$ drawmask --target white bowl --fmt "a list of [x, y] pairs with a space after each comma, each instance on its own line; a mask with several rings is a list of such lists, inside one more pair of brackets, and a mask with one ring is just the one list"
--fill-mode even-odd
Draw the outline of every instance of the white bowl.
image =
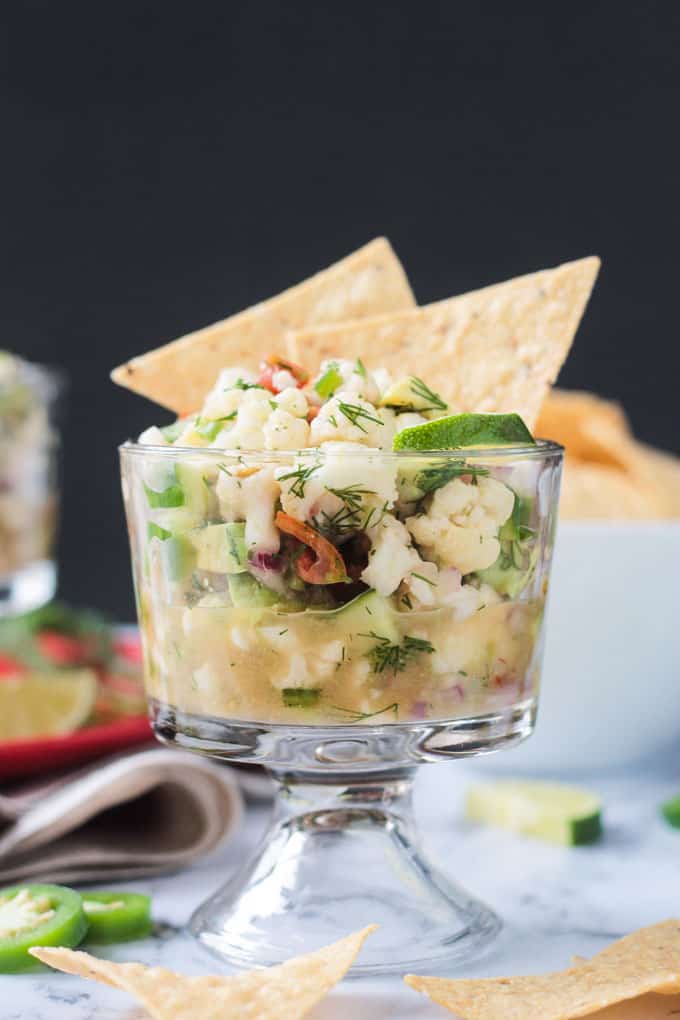
[[534, 735], [523, 746], [478, 762], [488, 769], [509, 772], [560, 773], [624, 768], [680, 748], [680, 521], [644, 522], [565, 522], [559, 526], [547, 610], [547, 638], [538, 721]]

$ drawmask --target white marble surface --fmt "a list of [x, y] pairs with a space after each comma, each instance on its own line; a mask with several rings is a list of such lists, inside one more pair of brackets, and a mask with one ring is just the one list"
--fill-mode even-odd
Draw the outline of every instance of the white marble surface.
[[[428, 849], [449, 871], [454, 864], [456, 878], [495, 908], [505, 921], [505, 929], [484, 961], [448, 971], [453, 976], [475, 976], [535, 972], [566, 967], [572, 954], [590, 955], [615, 938], [638, 927], [680, 914], [680, 833], [669, 829], [658, 816], [658, 804], [666, 797], [680, 790], [680, 754], [676, 766], [657, 773], [607, 779], [591, 779], [588, 784], [605, 799], [605, 837], [598, 846], [568, 850], [494, 830], [468, 826], [461, 818], [461, 794], [473, 771], [461, 764], [424, 767], [418, 782], [418, 801]], [[258, 837], [267, 817], [263, 810], [249, 810], [246, 828], [228, 846], [186, 872], [138, 886], [153, 895], [155, 915], [165, 926], [160, 935], [144, 942], [97, 951], [116, 960], [134, 959], [187, 973], [212, 973], [220, 966], [180, 930], [193, 908], [229, 876]], [[54, 973], [0, 977], [0, 1020], [141, 1020], [145, 1015], [127, 995], [91, 982]], [[310, 1014], [311, 1020], [340, 1020], [351, 1014], [353, 1020], [426, 1020], [449, 1015], [394, 979], [379, 980], [346, 982]]]

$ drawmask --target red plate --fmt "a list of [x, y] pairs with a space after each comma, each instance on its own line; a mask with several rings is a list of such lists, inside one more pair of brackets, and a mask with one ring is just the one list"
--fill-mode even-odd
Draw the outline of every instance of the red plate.
[[68, 735], [9, 741], [0, 744], [0, 779], [19, 778], [78, 764], [103, 756], [133, 745], [151, 741], [152, 733], [148, 719], [145, 715], [120, 718], [104, 724], [82, 729]]
[[[0, 742], [0, 780], [21, 778], [80, 764], [153, 739], [150, 723], [146, 714], [120, 715], [62, 736], [49, 736]], [[135, 680], [141, 672], [141, 651], [136, 630], [132, 628], [122, 628], [116, 635], [115, 646], [118, 668], [112, 663], [110, 674], [100, 674], [100, 693], [106, 689], [107, 680], [115, 687]], [[42, 634], [38, 639], [48, 651], [48, 656], [57, 662], [69, 660], [64, 657], [69, 648], [67, 638]], [[0, 654], [0, 678], [3, 671], [3, 664], [14, 672], [17, 663]], [[131, 671], [126, 679], [125, 669]], [[48, 636], [51, 643], [47, 645]]]

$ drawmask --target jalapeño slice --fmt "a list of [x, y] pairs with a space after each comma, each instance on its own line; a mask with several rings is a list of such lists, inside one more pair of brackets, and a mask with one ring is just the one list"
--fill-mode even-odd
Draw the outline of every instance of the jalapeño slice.
[[81, 896], [72, 890], [56, 885], [38, 884], [8, 888], [0, 890], [0, 973], [14, 973], [36, 967], [36, 962], [29, 954], [29, 949], [36, 946], [55, 946], [73, 948], [81, 942], [86, 933], [88, 925]]
[[110, 892], [82, 892], [83, 905], [89, 926], [87, 937], [87, 943], [102, 944], [135, 940], [144, 938], [151, 932], [151, 897], [136, 893]]

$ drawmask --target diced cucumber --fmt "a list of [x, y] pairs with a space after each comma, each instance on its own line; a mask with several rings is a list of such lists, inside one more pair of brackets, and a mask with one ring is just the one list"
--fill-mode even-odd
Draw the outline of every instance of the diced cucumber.
[[175, 508], [184, 505], [184, 492], [181, 486], [175, 483], [169, 485], [161, 491], [157, 491], [145, 483], [144, 486], [149, 506], [154, 509], [159, 508]]
[[247, 553], [245, 541], [245, 523], [241, 522], [211, 525], [191, 531], [189, 537], [197, 551], [197, 565], [199, 569], [219, 573], [237, 574], [245, 571], [247, 564]]
[[320, 700], [321, 690], [316, 688], [284, 688], [282, 691], [282, 697], [283, 703], [286, 707], [295, 708], [311, 708], [316, 706]]
[[380, 401], [380, 406], [395, 408], [399, 410], [416, 412], [435, 411], [443, 412], [449, 408], [447, 404], [440, 395], [429, 389], [421, 379], [413, 376], [408, 376], [400, 379], [389, 387], [383, 394]]
[[148, 539], [157, 538], [162, 541], [163, 541], [171, 537], [171, 532], [165, 529], [161, 526], [153, 521], [148, 521]]
[[208, 510], [210, 499], [210, 492], [206, 475], [210, 468], [210, 464], [179, 462], [176, 466], [177, 481], [183, 493], [183, 505], [194, 511], [203, 514]]
[[384, 639], [388, 640], [390, 644], [398, 644], [401, 636], [396, 621], [396, 615], [388, 599], [371, 590], [360, 595], [332, 614], [337, 632], [345, 635], [350, 645], [351, 655], [360, 656], [367, 653]]
[[182, 582], [189, 578], [196, 565], [196, 552], [191, 542], [185, 537], [181, 535], [171, 535], [161, 543], [161, 556], [164, 573], [169, 582], [173, 583]]
[[336, 363], [331, 363], [313, 386], [316, 391], [323, 400], [328, 400], [343, 383], [343, 377]]
[[230, 574], [228, 578], [229, 592], [234, 606], [246, 608], [258, 608], [271, 606], [282, 601], [281, 596], [277, 593], [267, 588], [258, 581], [248, 572]]
[[200, 526], [203, 519], [202, 515], [186, 507], [180, 507], [154, 510], [152, 523], [163, 530], [175, 535], [184, 534]]

